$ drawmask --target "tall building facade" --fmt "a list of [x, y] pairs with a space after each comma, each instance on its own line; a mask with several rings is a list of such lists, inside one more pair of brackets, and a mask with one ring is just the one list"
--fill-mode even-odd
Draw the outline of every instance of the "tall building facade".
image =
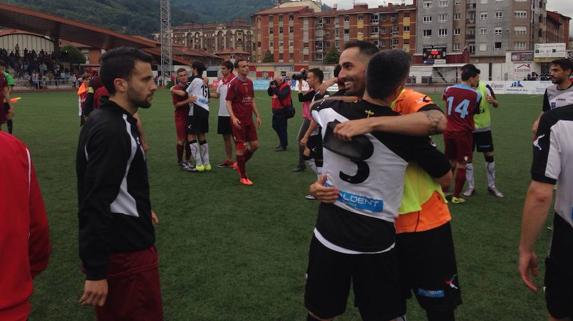
[[569, 38], [570, 22], [571, 18], [563, 15], [557, 12], [547, 11], [547, 22], [546, 29], [547, 43], [566, 43], [567, 49], [571, 49]]
[[172, 34], [173, 46], [181, 46], [188, 49], [203, 50], [213, 54], [229, 52], [245, 52], [252, 55], [254, 47], [254, 35], [250, 24], [245, 21], [236, 21], [226, 24], [201, 24], [191, 23], [173, 27]]
[[478, 62], [482, 60], [492, 62], [505, 61], [505, 51], [532, 50], [535, 43], [541, 43], [546, 42], [546, 0], [417, 0], [417, 14], [418, 28], [416, 32], [417, 44], [417, 53], [421, 55], [430, 48], [444, 48], [448, 54], [456, 54], [467, 50], [473, 59]]
[[274, 63], [323, 63], [326, 56], [330, 51], [342, 51], [345, 42], [352, 40], [364, 40], [373, 42], [381, 49], [399, 48], [411, 52], [415, 52], [416, 38], [416, 5], [392, 5], [370, 8], [364, 4], [357, 4], [348, 10], [334, 10], [323, 11], [311, 1], [293, 1], [287, 6], [282, 5], [257, 12], [253, 17], [253, 29], [255, 36], [255, 62], [263, 62], [265, 55], [272, 54]]

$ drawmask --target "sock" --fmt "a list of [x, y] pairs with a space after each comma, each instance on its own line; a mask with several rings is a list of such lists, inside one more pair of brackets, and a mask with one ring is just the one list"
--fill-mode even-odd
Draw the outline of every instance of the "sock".
[[201, 141], [199, 142], [200, 152], [200, 156], [203, 162], [203, 164], [210, 164], [209, 157], [209, 150], [207, 141]]
[[13, 122], [10, 118], [6, 123], [7, 123], [7, 128], [9, 133], [12, 134], [13, 132]]
[[474, 189], [474, 180], [473, 167], [473, 163], [467, 163], [466, 166], [466, 180], [468, 184], [468, 189]]
[[242, 179], [247, 177], [246, 175], [245, 160], [245, 156], [243, 155], [238, 155], [236, 156], [237, 160], [237, 165], [239, 169], [239, 173]]
[[252, 149], [247, 148], [244, 153], [245, 161], [245, 163], [249, 161], [254, 153], [254, 152], [250, 150]]
[[428, 321], [455, 321], [454, 311], [426, 311]]
[[489, 188], [495, 187], [495, 162], [493, 161], [489, 162], [486, 162], [487, 177], [488, 187]]
[[195, 140], [189, 143], [190, 148], [192, 157], [195, 161], [195, 165], [197, 166], [202, 165], [199, 145], [197, 141]]
[[178, 163], [181, 163], [183, 159], [183, 154], [184, 146], [182, 145], [177, 144], [176, 147], [177, 153], [177, 157]]
[[191, 153], [190, 144], [184, 144], [185, 146], [185, 158], [187, 161], [191, 161]]
[[458, 168], [457, 171], [455, 179], [455, 187], [453, 196], [456, 197], [460, 197], [460, 194], [462, 190], [466, 179], [465, 174], [466, 176], [466, 171], [465, 167], [461, 168]]
[[311, 169], [314, 173], [318, 175], [318, 172], [316, 164], [314, 160], [315, 159], [308, 159], [310, 160], [305, 160], [304, 162], [307, 167]]

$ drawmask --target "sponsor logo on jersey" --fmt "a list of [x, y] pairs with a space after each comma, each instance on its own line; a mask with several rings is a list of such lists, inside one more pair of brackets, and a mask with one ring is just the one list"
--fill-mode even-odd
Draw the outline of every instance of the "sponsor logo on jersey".
[[420, 296], [431, 298], [444, 298], [445, 296], [445, 292], [442, 290], [430, 290], [422, 289], [418, 288], [417, 290], [416, 288], [416, 293]]
[[374, 199], [364, 196], [342, 191], [340, 191], [338, 201], [350, 207], [358, 210], [365, 211], [375, 214], [376, 213], [381, 213], [384, 207], [384, 202], [380, 199]]
[[539, 144], [539, 140], [545, 136], [545, 134], [538, 136], [536, 140], [533, 143], [534, 147], [538, 148], [541, 152], [542, 149], [540, 145]]

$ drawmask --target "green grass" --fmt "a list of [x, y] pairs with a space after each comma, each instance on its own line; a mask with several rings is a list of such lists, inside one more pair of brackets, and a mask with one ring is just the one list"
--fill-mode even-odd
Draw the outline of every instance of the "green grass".
[[[313, 179], [310, 173], [295, 174], [290, 171], [296, 164], [297, 154], [294, 145], [301, 114], [289, 123], [290, 148], [286, 153], [273, 152], [277, 139], [271, 128], [270, 101], [266, 95], [258, 95], [258, 105], [263, 114], [263, 127], [259, 132], [261, 147], [247, 166], [255, 187], [239, 186], [237, 174], [228, 169], [215, 169], [212, 173], [196, 174], [182, 172], [176, 165], [172, 107], [166, 91], [157, 92], [152, 108], [141, 112], [150, 146], [149, 167], [152, 203], [161, 220], [157, 232], [162, 288], [166, 321], [256, 321], [291, 321], [304, 319], [303, 295], [308, 246], [316, 215], [317, 203], [306, 201], [303, 197]], [[523, 198], [528, 184], [531, 155], [530, 124], [540, 111], [541, 96], [500, 96], [501, 107], [493, 112], [498, 186], [507, 196], [503, 199], [495, 199], [485, 193], [485, 171], [482, 157], [478, 155], [475, 162], [478, 194], [462, 206], [452, 206], [454, 234], [464, 303], [457, 311], [458, 320], [542, 320], [546, 315], [543, 296], [529, 293], [522, 285], [517, 272], [517, 251]], [[30, 146], [47, 206], [54, 252], [48, 269], [36, 279], [31, 321], [95, 320], [93, 311], [77, 304], [83, 285], [79, 264], [77, 240], [75, 157], [78, 133], [77, 102], [74, 93], [22, 94], [15, 120], [15, 134]], [[211, 113], [212, 132], [209, 136], [212, 164], [223, 159], [222, 139], [216, 135], [216, 112]], [[414, 300], [409, 303], [409, 320], [424, 320], [423, 314]], [[338, 320], [360, 320], [356, 311], [350, 304], [348, 312]], [[545, 230], [538, 253], [543, 258], [549, 233]], [[210, 105], [216, 111], [218, 105], [214, 102]]]

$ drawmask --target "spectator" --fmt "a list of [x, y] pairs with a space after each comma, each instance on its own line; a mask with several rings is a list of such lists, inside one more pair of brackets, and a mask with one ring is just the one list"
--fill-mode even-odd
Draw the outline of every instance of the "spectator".
[[288, 144], [288, 136], [287, 129], [288, 125], [287, 120], [293, 116], [294, 116], [294, 110], [292, 104], [290, 85], [281, 76], [277, 76], [270, 84], [268, 91], [268, 95], [272, 97], [272, 111], [273, 113], [272, 126], [279, 138], [279, 145], [276, 146], [275, 151], [279, 152], [286, 151]]

